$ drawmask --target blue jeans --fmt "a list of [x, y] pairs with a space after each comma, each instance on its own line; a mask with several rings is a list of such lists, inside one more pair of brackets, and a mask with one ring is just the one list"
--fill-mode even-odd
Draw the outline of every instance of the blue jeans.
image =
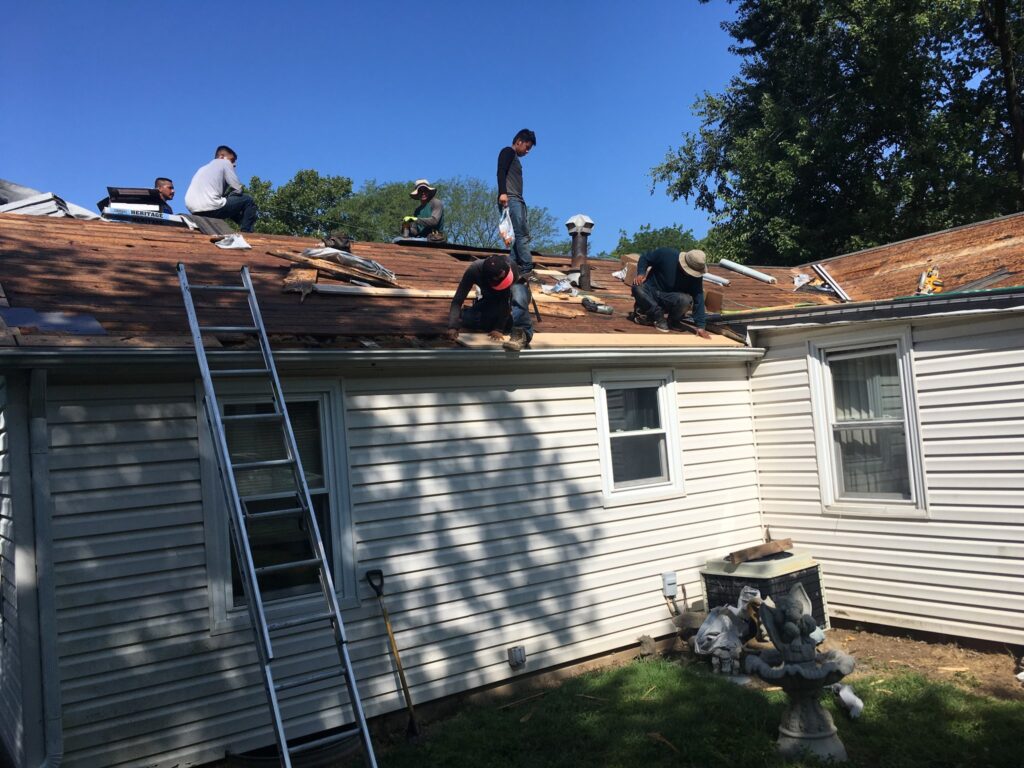
[[524, 200], [510, 196], [508, 203], [508, 208], [515, 236], [510, 252], [512, 258], [521, 272], [533, 270], [533, 261], [529, 246], [531, 239], [528, 223], [528, 210]]
[[234, 220], [239, 225], [241, 232], [252, 232], [257, 214], [257, 207], [252, 197], [247, 194], [232, 193], [227, 196], [224, 206], [212, 211], [193, 212], [197, 215], [210, 218]]
[[636, 303], [637, 311], [646, 316], [649, 321], [656, 322], [661, 319], [663, 312], [668, 315], [669, 322], [679, 322], [690, 308], [693, 303], [693, 297], [685, 293], [660, 291], [649, 281], [645, 281], [642, 285], [632, 285], [632, 294]]
[[521, 330], [524, 334], [528, 344], [533, 338], [533, 324], [530, 312], [530, 289], [524, 282], [515, 282], [511, 288], [511, 318], [509, 314], [509, 307], [502, 302], [483, 299], [478, 300], [469, 307], [462, 310], [460, 326], [465, 329], [487, 332], [493, 330], [508, 332], [509, 328]]

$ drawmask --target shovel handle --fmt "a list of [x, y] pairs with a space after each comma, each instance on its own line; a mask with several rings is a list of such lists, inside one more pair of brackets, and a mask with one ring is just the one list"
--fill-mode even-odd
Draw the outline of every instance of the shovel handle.
[[366, 572], [365, 577], [367, 581], [376, 594], [379, 599], [383, 594], [384, 575], [382, 570], [378, 569], [374, 569]]

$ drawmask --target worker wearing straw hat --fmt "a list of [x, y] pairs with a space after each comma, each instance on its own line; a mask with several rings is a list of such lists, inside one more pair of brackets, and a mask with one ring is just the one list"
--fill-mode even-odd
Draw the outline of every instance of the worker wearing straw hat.
[[636, 276], [632, 288], [635, 305], [633, 316], [634, 321], [642, 325], [649, 325], [662, 332], [668, 332], [671, 326], [682, 330], [681, 320], [691, 308], [697, 335], [706, 339], [711, 337], [705, 329], [706, 320], [704, 303], [703, 276], [707, 271], [705, 252], [700, 250], [678, 251], [669, 247], [661, 247], [639, 256]]
[[444, 213], [444, 207], [442, 201], [436, 197], [437, 189], [425, 179], [419, 179], [414, 183], [414, 187], [410, 193], [410, 197], [419, 201], [419, 205], [411, 216], [404, 217], [402, 227], [402, 237], [423, 237], [431, 240], [444, 241], [442, 232]]

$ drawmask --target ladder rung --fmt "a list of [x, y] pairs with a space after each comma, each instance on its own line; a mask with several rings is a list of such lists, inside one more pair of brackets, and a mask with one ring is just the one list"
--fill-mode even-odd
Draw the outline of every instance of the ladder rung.
[[231, 415], [225, 415], [221, 416], [221, 420], [225, 422], [250, 421], [260, 421], [281, 420], [283, 415], [277, 411], [272, 413], [241, 414]]
[[200, 332], [219, 333], [256, 333], [259, 329], [253, 326], [199, 326]]
[[237, 463], [232, 464], [232, 469], [237, 471], [241, 470], [245, 470], [283, 466], [287, 466], [294, 463], [293, 459], [287, 458], [282, 459], [268, 460]]
[[258, 376], [265, 376], [269, 375], [269, 369], [265, 368], [257, 369], [210, 369], [211, 376], [227, 376], [231, 377]]
[[295, 745], [289, 745], [288, 750], [290, 755], [297, 755], [318, 748], [339, 743], [348, 739], [361, 735], [360, 727], [356, 726], [341, 730], [321, 738]]
[[333, 620], [334, 616], [332, 612], [324, 612], [324, 613], [302, 616], [271, 623], [267, 625], [269, 630], [274, 631], [313, 623], [320, 621]]
[[309, 675], [304, 677], [291, 679], [280, 683], [275, 683], [274, 688], [278, 692], [302, 686], [330, 678], [343, 676], [341, 669], [329, 669]]
[[280, 517], [292, 516], [303, 513], [305, 511], [304, 507], [294, 507], [290, 508], [274, 510], [270, 510], [258, 512], [246, 512], [247, 519], [253, 520], [266, 519]]
[[255, 502], [270, 501], [292, 498], [299, 498], [297, 491], [280, 491], [278, 492], [241, 496], [240, 500], [243, 504], [247, 504]]
[[318, 558], [310, 558], [302, 560], [293, 561], [272, 565], [259, 567], [254, 569], [257, 575], [261, 575], [314, 566], [320, 566], [321, 562]]
[[229, 286], [207, 285], [201, 285], [189, 284], [189, 290], [192, 291], [228, 292], [248, 292], [248, 289], [244, 286]]

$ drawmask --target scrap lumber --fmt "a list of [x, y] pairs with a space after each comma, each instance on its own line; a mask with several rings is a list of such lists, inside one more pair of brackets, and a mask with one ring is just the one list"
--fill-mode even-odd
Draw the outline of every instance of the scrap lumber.
[[393, 298], [415, 298], [452, 299], [455, 294], [455, 290], [435, 289], [420, 289], [327, 285], [312, 285], [313, 292], [327, 294], [361, 296], [373, 296]]
[[769, 541], [769, 542], [729, 553], [727, 557], [732, 565], [738, 565], [744, 562], [757, 559], [788, 550], [793, 549], [793, 543], [791, 538]]
[[[735, 342], [720, 338], [708, 340], [689, 334], [674, 333], [668, 334], [606, 333], [555, 333], [539, 332], [534, 335], [529, 349], [601, 348], [605, 347], [626, 348], [721, 346], [740, 346]], [[468, 348], [493, 348], [501, 343], [489, 339], [486, 333], [461, 333], [458, 339], [459, 344]]]
[[346, 281], [355, 279], [385, 286], [393, 286], [400, 287], [397, 281], [391, 281], [376, 274], [371, 273], [349, 266], [321, 259], [310, 258], [293, 252], [274, 250], [268, 250], [267, 253], [272, 256], [315, 268], [326, 275]]
[[314, 268], [293, 266], [283, 280], [283, 290], [286, 292], [297, 292], [301, 294], [300, 303], [304, 301], [305, 297], [314, 290], [318, 275], [318, 271]]
[[579, 305], [560, 304], [547, 302], [543, 302], [538, 305], [538, 310], [541, 316], [549, 316], [567, 318], [575, 318], [586, 315], [588, 313]]

